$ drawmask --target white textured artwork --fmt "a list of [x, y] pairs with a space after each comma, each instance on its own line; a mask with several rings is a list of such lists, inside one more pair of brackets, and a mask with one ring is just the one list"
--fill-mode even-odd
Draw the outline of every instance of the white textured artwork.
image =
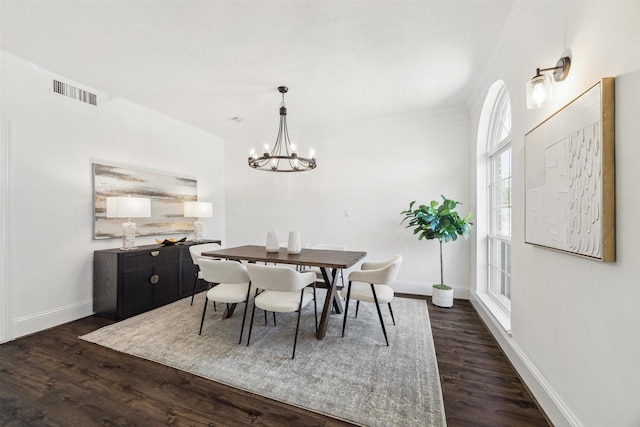
[[123, 219], [113, 218], [106, 218], [106, 198], [113, 196], [126, 196], [145, 197], [151, 199], [151, 217], [131, 219], [136, 223], [137, 235], [141, 236], [186, 233], [193, 231], [193, 218], [185, 218], [183, 205], [185, 201], [197, 201], [197, 180], [129, 168], [93, 163], [94, 192], [94, 239], [115, 238], [122, 236], [122, 227]]
[[525, 242], [599, 259], [603, 259], [603, 190], [603, 156], [607, 155], [603, 148], [603, 139], [601, 105], [601, 85], [598, 84], [526, 135], [525, 152], [526, 174], [526, 221]]

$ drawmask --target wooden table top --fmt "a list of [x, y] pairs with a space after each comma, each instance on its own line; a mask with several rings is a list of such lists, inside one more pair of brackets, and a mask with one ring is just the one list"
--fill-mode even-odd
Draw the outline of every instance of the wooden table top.
[[267, 252], [265, 246], [247, 245], [242, 246], [204, 252], [203, 251], [202, 256], [259, 262], [299, 265], [315, 266], [319, 267], [345, 269], [351, 267], [359, 261], [366, 257], [367, 253], [359, 251], [347, 251], [316, 249], [302, 249], [299, 254], [289, 254], [286, 248], [282, 248], [277, 252]]

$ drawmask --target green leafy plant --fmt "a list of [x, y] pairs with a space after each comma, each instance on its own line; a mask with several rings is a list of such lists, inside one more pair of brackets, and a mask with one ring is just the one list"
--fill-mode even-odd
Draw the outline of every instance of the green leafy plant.
[[462, 203], [449, 199], [442, 195], [443, 201], [440, 206], [436, 200], [431, 201], [430, 205], [420, 205], [417, 209], [413, 209], [415, 201], [411, 202], [408, 209], [401, 212], [405, 216], [401, 222], [409, 221], [406, 228], [413, 228], [413, 234], [418, 236], [419, 240], [427, 239], [428, 240], [438, 239], [440, 244], [440, 271], [441, 281], [439, 285], [434, 285], [434, 287], [447, 290], [453, 288], [444, 284], [443, 275], [443, 268], [442, 245], [444, 243], [457, 240], [458, 236], [468, 237], [470, 229], [472, 224], [469, 220], [473, 214], [470, 213], [463, 218], [455, 210], [456, 206]]

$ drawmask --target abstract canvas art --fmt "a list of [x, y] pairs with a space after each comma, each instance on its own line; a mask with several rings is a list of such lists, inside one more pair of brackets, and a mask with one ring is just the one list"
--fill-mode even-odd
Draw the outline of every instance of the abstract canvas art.
[[602, 261], [615, 261], [614, 109], [614, 78], [605, 78], [525, 135], [525, 242]]
[[194, 179], [147, 171], [134, 168], [93, 163], [94, 200], [94, 239], [118, 238], [122, 236], [122, 228], [123, 218], [107, 218], [106, 211], [106, 198], [112, 196], [123, 196], [146, 197], [151, 199], [151, 217], [132, 219], [136, 224], [137, 235], [142, 236], [174, 234], [185, 234], [193, 230], [193, 218], [184, 218], [183, 202], [197, 200], [197, 180]]

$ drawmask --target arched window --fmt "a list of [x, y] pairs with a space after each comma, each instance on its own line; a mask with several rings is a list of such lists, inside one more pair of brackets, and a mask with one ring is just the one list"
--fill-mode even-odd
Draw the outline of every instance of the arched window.
[[503, 82], [497, 92], [490, 114], [487, 141], [487, 186], [486, 190], [488, 211], [487, 216], [487, 292], [508, 310], [511, 308], [511, 217], [512, 213], [511, 202], [512, 198], [511, 137], [511, 113], [510, 96]]

